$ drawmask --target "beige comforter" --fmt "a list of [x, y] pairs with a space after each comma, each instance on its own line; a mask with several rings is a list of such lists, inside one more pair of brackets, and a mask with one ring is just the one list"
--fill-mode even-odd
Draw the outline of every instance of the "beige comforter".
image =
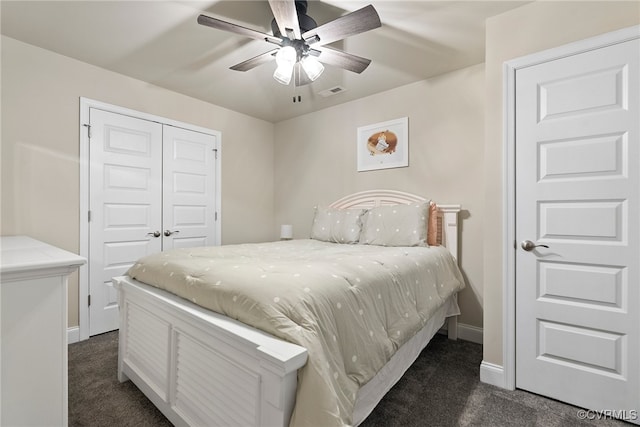
[[290, 425], [330, 426], [349, 425], [357, 392], [390, 358], [399, 347], [423, 327], [428, 319], [444, 302], [447, 297], [463, 288], [464, 282], [453, 257], [443, 247], [388, 247], [327, 243], [309, 239], [269, 243], [181, 249], [163, 252], [143, 258], [129, 270], [128, 275], [140, 281], [169, 291], [205, 307], [307, 348], [309, 357], [306, 365], [299, 371], [296, 405]]

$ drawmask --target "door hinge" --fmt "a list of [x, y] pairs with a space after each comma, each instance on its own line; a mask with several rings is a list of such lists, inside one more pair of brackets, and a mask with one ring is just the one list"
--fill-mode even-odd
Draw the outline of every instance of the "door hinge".
[[91, 137], [91, 125], [87, 124], [83, 124], [83, 126], [87, 128], [87, 133], [89, 140]]
[[213, 148], [215, 149], [211, 150], [214, 152], [215, 158], [216, 159], [218, 159], [218, 149]]
[[92, 305], [91, 304], [91, 296], [89, 293], [88, 298], [88, 306]]
[[91, 222], [92, 217], [92, 213], [90, 209], [88, 212], [88, 222]]
[[218, 219], [218, 215], [217, 210], [214, 214], [214, 221], [217, 221]]

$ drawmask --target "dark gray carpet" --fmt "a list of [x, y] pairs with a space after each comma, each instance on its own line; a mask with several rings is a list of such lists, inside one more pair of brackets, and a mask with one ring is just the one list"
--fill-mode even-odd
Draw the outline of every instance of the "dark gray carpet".
[[[507, 391], [479, 382], [479, 368], [482, 358], [482, 349], [480, 345], [462, 341], [451, 341], [438, 334], [405, 375], [388, 394], [362, 425], [363, 427], [458, 426], [489, 426], [493, 427], [530, 426], [546, 427], [631, 426], [616, 420], [592, 421], [577, 419], [578, 408], [522, 391]], [[117, 332], [111, 332], [69, 346], [69, 425], [73, 427], [151, 426], [172, 426], [169, 422], [131, 382], [119, 383], [117, 379]]]
[[120, 383], [117, 378], [117, 358], [118, 336], [117, 331], [92, 337], [88, 340], [69, 345], [68, 351], [69, 401], [69, 426], [83, 427], [150, 426], [173, 426], [138, 389], [131, 381]]

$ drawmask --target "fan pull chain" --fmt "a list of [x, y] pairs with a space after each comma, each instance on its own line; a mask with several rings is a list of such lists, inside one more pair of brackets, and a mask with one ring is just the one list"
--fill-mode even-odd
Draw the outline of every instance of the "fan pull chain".
[[292, 88], [293, 96], [293, 101], [295, 104], [296, 100], [296, 72], [298, 67], [296, 62], [293, 68], [293, 84]]
[[[299, 102], [298, 103], [302, 102], [301, 101], [301, 95], [296, 95], [296, 88], [300, 86], [296, 84], [296, 74], [298, 79], [298, 83], [299, 83], [301, 74], [299, 62], [294, 66], [293, 71], [293, 99], [292, 97], [293, 103]], [[297, 74], [296, 72], [297, 69]]]

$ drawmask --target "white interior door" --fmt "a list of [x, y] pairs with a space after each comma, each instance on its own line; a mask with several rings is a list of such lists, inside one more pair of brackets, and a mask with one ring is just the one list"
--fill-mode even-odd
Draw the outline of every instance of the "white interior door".
[[163, 133], [163, 249], [214, 245], [216, 241], [215, 235], [216, 205], [215, 188], [217, 144], [215, 136], [171, 126], [165, 125]]
[[[639, 82], [640, 41], [635, 40], [517, 70], [516, 77], [516, 382], [517, 387], [590, 409], [616, 411], [613, 415], [637, 423], [640, 406], [640, 224], [639, 199], [640, 195]], [[520, 245], [525, 239], [542, 246], [526, 251]]]
[[161, 250], [162, 200], [162, 124], [91, 108], [90, 113], [91, 134], [89, 151], [90, 163], [90, 191], [89, 254], [90, 336], [119, 328], [117, 294], [111, 283], [112, 277], [122, 275], [138, 258]]

